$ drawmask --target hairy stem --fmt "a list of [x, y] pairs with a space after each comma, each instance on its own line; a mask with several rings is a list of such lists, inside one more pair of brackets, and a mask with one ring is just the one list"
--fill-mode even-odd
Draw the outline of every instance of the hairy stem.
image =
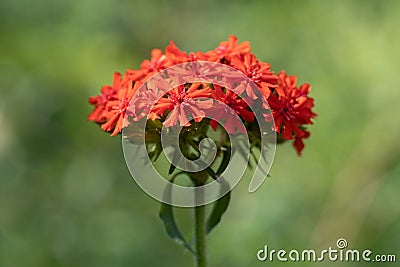
[[[206, 267], [207, 265], [206, 241], [206, 220], [205, 215], [206, 205], [201, 205], [203, 206], [199, 206], [195, 207], [195, 225], [196, 247], [196, 266], [199, 267]], [[202, 199], [204, 198], [204, 194], [203, 190], [198, 190], [196, 194], [196, 197], [198, 202]]]

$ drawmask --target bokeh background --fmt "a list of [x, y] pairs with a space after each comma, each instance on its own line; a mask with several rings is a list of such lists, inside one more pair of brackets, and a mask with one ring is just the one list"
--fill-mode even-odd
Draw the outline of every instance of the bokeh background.
[[[375, 253], [400, 255], [400, 141], [399, 77], [400, 63], [400, 1], [235, 1], [115, 1], [1, 0], [0, 7], [0, 267], [27, 266], [192, 266], [192, 257], [167, 237], [157, 216], [159, 204], [141, 191], [131, 178], [124, 161], [120, 137], [110, 137], [86, 119], [92, 108], [86, 103], [89, 96], [98, 94], [101, 86], [112, 82], [113, 72], [138, 67], [142, 59], [149, 58], [150, 48], [163, 48], [173, 39], [182, 50], [191, 51], [212, 49], [230, 34], [236, 34], [241, 41], [250, 40], [255, 55], [271, 64], [275, 72], [285, 68], [288, 73], [298, 75], [299, 81], [311, 83], [318, 116], [302, 157], [299, 159], [289, 143], [278, 148], [270, 179], [254, 194], [249, 195], [246, 190], [249, 179], [245, 180], [235, 189], [230, 207], [220, 224], [209, 237], [209, 266], [283, 266], [289, 263], [257, 262], [256, 253], [266, 244], [272, 249], [323, 249], [335, 245], [338, 238], [346, 238], [350, 248], [369, 249]], [[191, 229], [191, 210], [179, 209], [178, 214], [180, 224], [187, 235]], [[298, 266], [327, 266], [329, 262], [294, 264]], [[364, 263], [335, 263], [334, 266], [364, 266]], [[382, 263], [378, 266], [397, 266]]]

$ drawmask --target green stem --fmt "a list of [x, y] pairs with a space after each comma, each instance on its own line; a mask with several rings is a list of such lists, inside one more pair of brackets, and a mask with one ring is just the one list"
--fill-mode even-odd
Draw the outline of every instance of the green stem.
[[[206, 222], [205, 215], [206, 205], [201, 205], [203, 206], [199, 206], [195, 207], [195, 224], [196, 246], [196, 266], [199, 267], [206, 267], [207, 265], [206, 241]], [[196, 197], [198, 200], [204, 198], [204, 193], [202, 190], [198, 191], [197, 192]]]

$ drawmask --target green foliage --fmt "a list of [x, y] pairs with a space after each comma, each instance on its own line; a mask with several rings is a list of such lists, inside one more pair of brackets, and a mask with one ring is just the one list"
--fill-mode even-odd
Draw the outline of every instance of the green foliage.
[[[173, 210], [171, 205], [163, 203], [161, 203], [160, 211], [159, 212], [159, 216], [163, 223], [167, 233], [169, 237], [188, 250], [194, 254], [195, 254], [194, 250], [192, 248], [188, 242], [187, 242], [182, 234], [179, 229], [175, 221], [174, 215], [173, 214]], [[171, 197], [171, 187], [169, 186], [168, 185], [164, 192], [166, 199], [170, 199]], [[180, 174], [185, 174], [181, 172], [171, 178], [170, 182], [173, 183], [176, 176]]]

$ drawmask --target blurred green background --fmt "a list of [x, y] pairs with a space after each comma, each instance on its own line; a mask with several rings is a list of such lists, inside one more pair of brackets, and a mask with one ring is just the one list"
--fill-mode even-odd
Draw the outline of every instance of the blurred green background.
[[[141, 191], [131, 178], [124, 161], [120, 137], [111, 138], [92, 123], [87, 123], [87, 116], [92, 108], [86, 103], [89, 96], [98, 94], [101, 86], [112, 82], [113, 72], [137, 67], [153, 48], [163, 48], [173, 39], [182, 50], [191, 51], [212, 49], [230, 34], [236, 34], [240, 41], [250, 40], [254, 53], [261, 59], [270, 62], [275, 71], [286, 70], [290, 74], [298, 74], [299, 82], [310, 82], [318, 116], [302, 157], [298, 158], [290, 144], [279, 146], [269, 180], [253, 195], [246, 192], [249, 179], [243, 180], [233, 193], [231, 205], [220, 224], [209, 237], [209, 266], [282, 266], [287, 263], [257, 261], [256, 254], [265, 244], [274, 249], [323, 249], [335, 245], [338, 238], [346, 238], [350, 248], [371, 249], [374, 253], [393, 254], [400, 260], [400, 148], [399, 91], [400, 49], [400, 1], [394, 1], [187, 1], [54, 1], [2, 0], [0, 6], [0, 267], [31, 266], [192, 266], [192, 257], [168, 238], [157, 215], [159, 204]], [[190, 210], [179, 210], [180, 223], [188, 235], [191, 229]], [[333, 266], [364, 266], [363, 263], [337, 263]], [[331, 266], [325, 263], [303, 263], [304, 266]], [[397, 266], [393, 263], [378, 266]]]

